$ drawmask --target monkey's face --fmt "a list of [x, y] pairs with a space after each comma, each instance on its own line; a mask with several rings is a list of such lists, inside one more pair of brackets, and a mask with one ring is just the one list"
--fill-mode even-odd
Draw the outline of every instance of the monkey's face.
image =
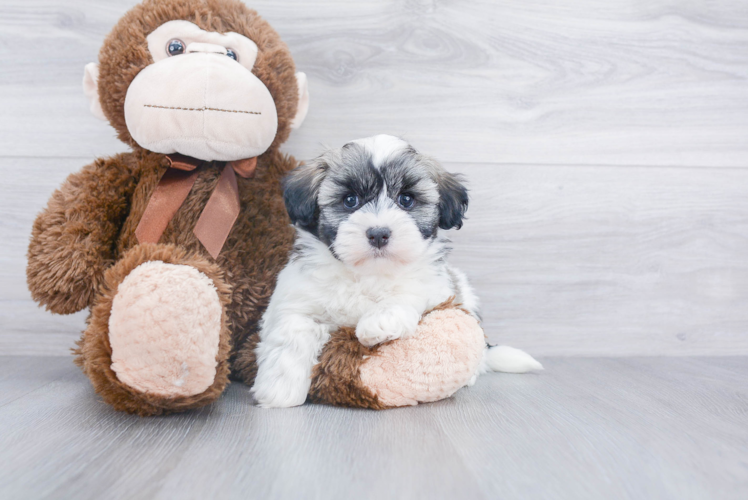
[[134, 140], [145, 149], [166, 154], [175, 152], [205, 160], [231, 161], [258, 156], [270, 146], [277, 132], [277, 112], [272, 96], [265, 85], [251, 72], [259, 50], [256, 44], [246, 37], [235, 33], [220, 34], [206, 31], [187, 21], [176, 20], [165, 23], [147, 37], [148, 47], [154, 62], [139, 73], [127, 90], [124, 108], [127, 127]]
[[122, 19], [107, 39], [100, 53], [101, 67], [94, 63], [87, 65], [84, 77], [84, 89], [91, 102], [91, 110], [97, 116], [110, 121], [124, 141], [151, 151], [164, 154], [179, 153], [207, 161], [231, 161], [256, 157], [284, 141], [290, 128], [298, 126], [305, 117], [308, 106], [308, 93], [305, 74], [294, 72], [294, 65], [287, 48], [268, 24], [238, 1], [207, 2], [202, 0], [172, 0], [168, 6], [157, 0], [145, 0]]

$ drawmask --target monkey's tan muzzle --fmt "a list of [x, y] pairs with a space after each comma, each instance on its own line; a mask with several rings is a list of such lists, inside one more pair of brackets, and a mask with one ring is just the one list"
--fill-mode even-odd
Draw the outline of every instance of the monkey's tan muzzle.
[[[170, 154], [177, 153], [206, 161], [234, 161], [258, 156], [267, 150], [275, 138], [278, 124], [277, 112], [272, 96], [265, 86], [250, 70], [223, 54], [208, 50], [195, 50], [189, 53], [168, 58], [151, 65], [142, 70], [129, 86], [124, 107], [126, 123], [131, 136], [141, 147], [157, 153]], [[197, 46], [210, 44], [192, 44]]]

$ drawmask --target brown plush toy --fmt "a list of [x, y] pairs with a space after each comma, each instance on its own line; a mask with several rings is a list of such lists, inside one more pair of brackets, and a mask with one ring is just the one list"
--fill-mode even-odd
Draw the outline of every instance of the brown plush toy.
[[[55, 313], [68, 314], [90, 307], [90, 317], [76, 353], [78, 363], [103, 399], [117, 409], [141, 415], [154, 415], [204, 406], [219, 397], [231, 377], [251, 385], [256, 373], [257, 324], [267, 304], [278, 272], [286, 263], [294, 236], [282, 199], [281, 180], [298, 163], [278, 151], [291, 129], [302, 122], [309, 104], [305, 75], [296, 72], [289, 50], [269, 24], [238, 0], [147, 0], [127, 13], [108, 36], [99, 54], [99, 64], [87, 65], [83, 84], [94, 114], [106, 119], [133, 151], [98, 160], [67, 179], [34, 223], [28, 255], [27, 279], [33, 298]], [[413, 337], [410, 346], [363, 348], [346, 329], [337, 333], [326, 347], [315, 370], [310, 399], [324, 403], [381, 408], [446, 397], [465, 384], [477, 367], [478, 358], [449, 357], [462, 338], [482, 349], [483, 335], [475, 320], [449, 305], [431, 314], [441, 315], [437, 326], [422, 325], [422, 337]], [[407, 352], [428, 345], [437, 359], [426, 368], [408, 364]], [[419, 344], [417, 338], [432, 338], [431, 344]], [[434, 342], [438, 336], [451, 342]]]

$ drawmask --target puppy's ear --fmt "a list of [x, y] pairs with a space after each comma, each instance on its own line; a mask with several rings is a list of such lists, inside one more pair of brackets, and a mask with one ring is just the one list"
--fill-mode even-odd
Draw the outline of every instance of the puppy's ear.
[[298, 225], [309, 232], [316, 233], [317, 222], [319, 215], [317, 197], [321, 183], [325, 176], [327, 169], [327, 165], [318, 159], [298, 167], [289, 173], [283, 182], [283, 190], [285, 206], [292, 223]]
[[468, 207], [468, 189], [462, 184], [462, 175], [449, 173], [439, 165], [435, 177], [439, 194], [439, 227], [446, 230], [454, 228], [461, 229], [464, 215]]

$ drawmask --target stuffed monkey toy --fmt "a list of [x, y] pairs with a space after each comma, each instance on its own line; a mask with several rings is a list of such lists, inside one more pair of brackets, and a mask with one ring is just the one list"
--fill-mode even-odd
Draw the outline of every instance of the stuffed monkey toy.
[[[289, 50], [269, 24], [238, 0], [146, 0], [122, 17], [102, 46], [98, 62], [85, 67], [84, 86], [93, 114], [107, 120], [132, 151], [99, 159], [69, 177], [34, 222], [28, 254], [27, 279], [33, 298], [53, 313], [68, 314], [90, 307], [88, 323], [76, 350], [76, 360], [100, 396], [116, 409], [145, 416], [193, 409], [216, 401], [232, 377], [251, 386], [256, 373], [257, 323], [267, 305], [277, 274], [286, 263], [295, 236], [282, 199], [281, 180], [298, 163], [278, 149], [305, 117], [309, 99], [305, 74], [296, 72]], [[383, 408], [445, 398], [467, 383], [477, 368], [485, 339], [476, 321], [450, 303], [424, 316], [417, 336], [371, 348], [362, 347], [348, 328], [335, 333], [321, 354], [312, 379], [310, 401], [357, 407]], [[422, 353], [414, 363], [413, 353]]]

